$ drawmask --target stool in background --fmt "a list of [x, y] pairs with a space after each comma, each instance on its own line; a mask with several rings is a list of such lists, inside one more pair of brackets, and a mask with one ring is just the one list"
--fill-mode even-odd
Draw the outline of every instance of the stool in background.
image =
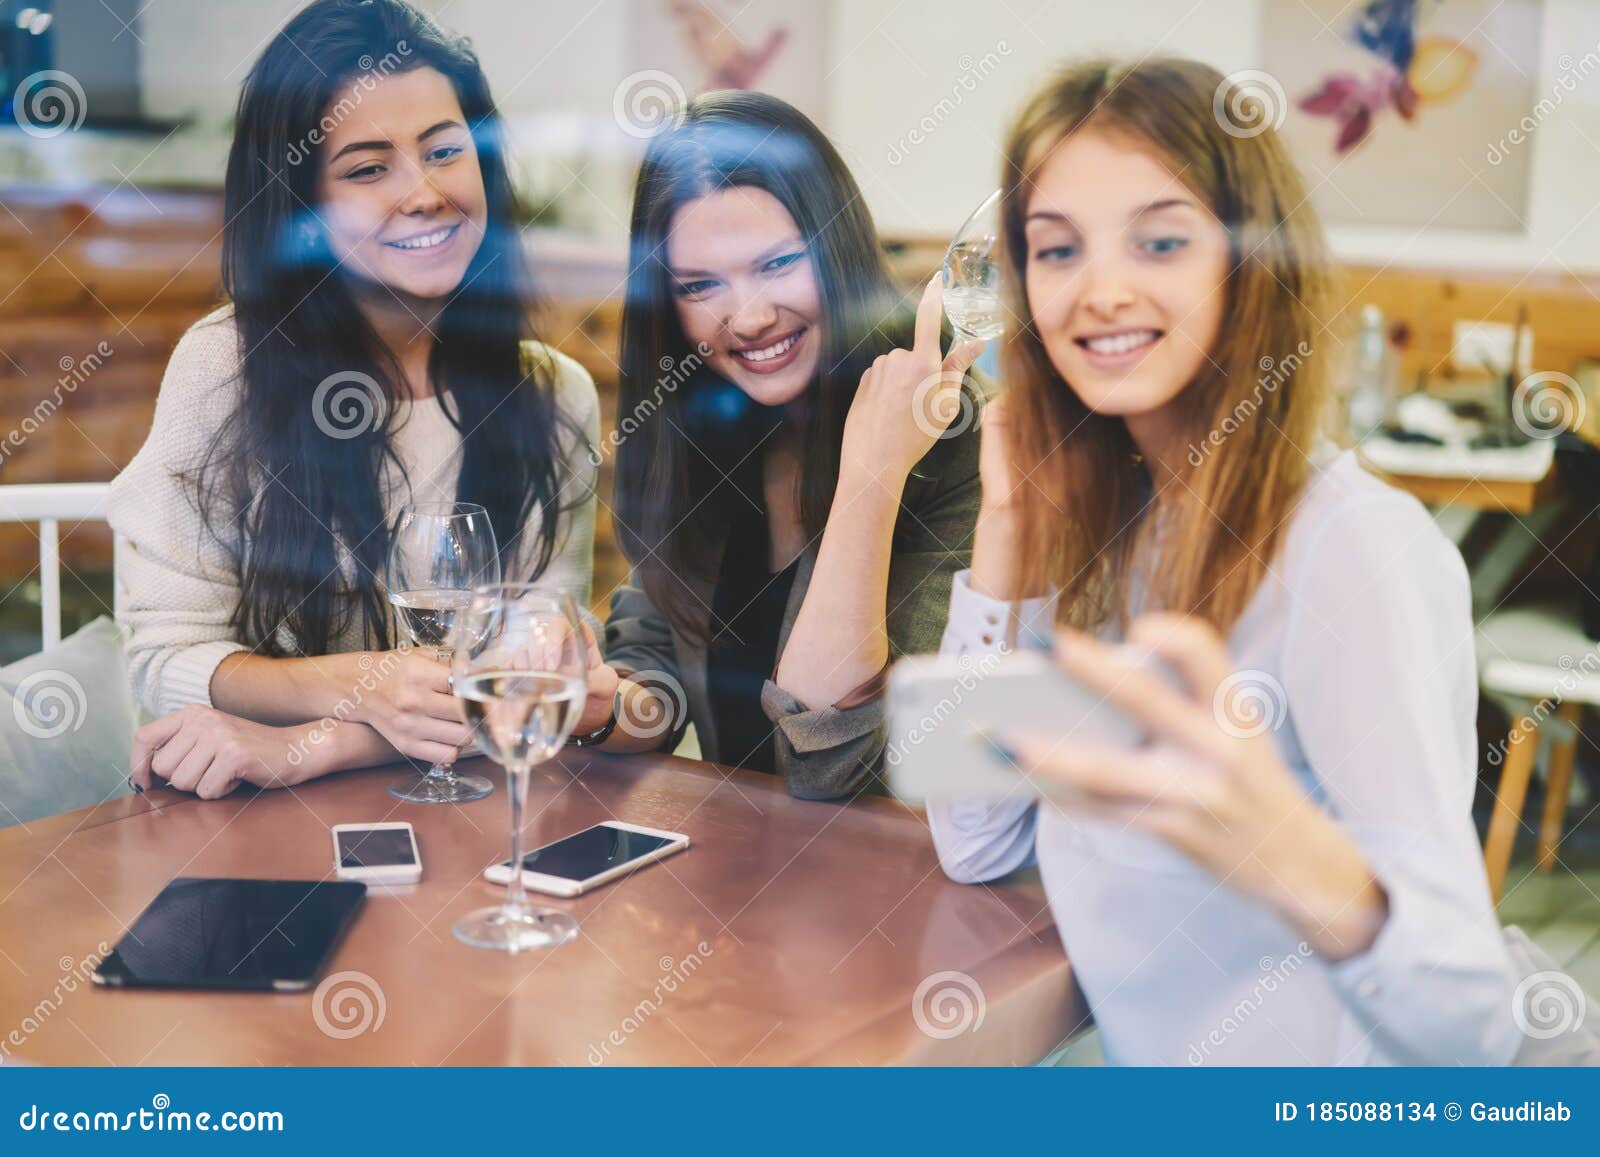
[[1548, 872], [1556, 862], [1577, 748], [1579, 718], [1584, 705], [1600, 706], [1600, 644], [1584, 633], [1582, 610], [1575, 599], [1569, 603], [1546, 603], [1498, 611], [1487, 616], [1477, 629], [1480, 682], [1485, 694], [1516, 701], [1484, 852], [1492, 901], [1500, 899], [1540, 742], [1540, 731], [1553, 714], [1546, 803], [1537, 836], [1536, 866]]

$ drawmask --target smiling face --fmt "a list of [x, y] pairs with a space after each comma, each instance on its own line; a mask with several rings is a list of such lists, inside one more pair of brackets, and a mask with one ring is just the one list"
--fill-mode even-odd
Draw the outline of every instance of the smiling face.
[[817, 371], [822, 349], [822, 300], [811, 257], [793, 217], [776, 197], [762, 189], [744, 186], [713, 192], [682, 205], [672, 217], [665, 254], [680, 324], [691, 346], [709, 345], [711, 367], [763, 406], [783, 406], [807, 390]]
[[1124, 137], [1083, 129], [1056, 145], [1039, 169], [1026, 207], [1026, 288], [1036, 331], [1054, 368], [1089, 409], [1130, 419], [1159, 412], [1195, 378], [1216, 346], [1225, 307], [1230, 251], [1227, 231], [1186, 185], [1148, 150]]
[[485, 190], [477, 153], [453, 87], [445, 75], [428, 67], [368, 80], [361, 86], [353, 82], [332, 99], [324, 121], [335, 121], [320, 149], [317, 183], [319, 211], [331, 251], [341, 267], [364, 281], [385, 287], [397, 296], [432, 301], [454, 294], [483, 238], [487, 217]]

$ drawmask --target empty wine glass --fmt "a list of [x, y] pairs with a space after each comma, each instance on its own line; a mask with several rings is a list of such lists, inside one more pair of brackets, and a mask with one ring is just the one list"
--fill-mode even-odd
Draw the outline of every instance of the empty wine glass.
[[1004, 329], [1000, 296], [1000, 268], [998, 248], [1000, 235], [1000, 191], [996, 190], [983, 200], [958, 231], [947, 250], [942, 267], [944, 284], [943, 301], [944, 309], [958, 341], [980, 339], [985, 341], [1000, 336]]
[[481, 588], [456, 619], [453, 682], [480, 750], [505, 768], [510, 806], [510, 878], [503, 904], [473, 911], [454, 924], [454, 935], [468, 945], [514, 952], [558, 945], [578, 933], [577, 920], [557, 910], [533, 910], [526, 905], [521, 870], [523, 817], [531, 768], [555, 755], [565, 743], [587, 697], [587, 654], [579, 610], [571, 595], [545, 592], [525, 583]]
[[[415, 646], [430, 649], [436, 660], [448, 664], [452, 655], [452, 629], [455, 618], [471, 601], [473, 589], [501, 581], [497, 542], [485, 508], [471, 503], [416, 503], [400, 509], [388, 555], [387, 591], [397, 622]], [[390, 793], [403, 801], [423, 803], [461, 803], [483, 798], [492, 792], [492, 782], [481, 776], [457, 776], [452, 761], [435, 763], [422, 778], [389, 786]]]

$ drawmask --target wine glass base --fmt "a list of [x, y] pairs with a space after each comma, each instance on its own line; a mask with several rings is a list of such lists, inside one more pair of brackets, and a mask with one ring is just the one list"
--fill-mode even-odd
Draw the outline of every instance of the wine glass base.
[[400, 800], [413, 803], [445, 804], [470, 802], [490, 796], [493, 790], [493, 783], [485, 777], [472, 775], [458, 775], [449, 779], [426, 775], [418, 779], [412, 779], [389, 785], [389, 794]]
[[453, 926], [453, 932], [457, 939], [470, 946], [512, 952], [555, 947], [575, 937], [579, 929], [578, 921], [568, 914], [556, 911], [530, 911], [518, 916], [509, 915], [502, 906], [476, 910], [466, 915]]

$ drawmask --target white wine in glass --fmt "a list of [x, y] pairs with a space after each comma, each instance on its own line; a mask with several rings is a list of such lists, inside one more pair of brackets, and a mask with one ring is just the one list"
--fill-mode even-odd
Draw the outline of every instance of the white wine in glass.
[[[398, 626], [415, 646], [429, 650], [439, 663], [450, 663], [455, 618], [470, 604], [473, 588], [499, 582], [501, 574], [496, 540], [485, 507], [467, 503], [421, 503], [403, 506], [397, 518], [387, 560], [387, 592]], [[390, 793], [405, 802], [458, 803], [481, 799], [492, 792], [492, 783], [483, 776], [457, 775], [452, 760], [435, 763], [424, 776], [389, 786]]]
[[944, 284], [943, 299], [944, 309], [958, 341], [978, 339], [987, 340], [1000, 336], [1004, 330], [1000, 293], [999, 216], [1000, 191], [996, 190], [986, 198], [964, 223], [947, 249], [942, 268]]
[[587, 691], [587, 653], [582, 621], [573, 597], [516, 584], [481, 588], [455, 621], [452, 687], [462, 703], [478, 748], [505, 768], [510, 809], [510, 875], [505, 899], [501, 906], [474, 910], [453, 925], [455, 937], [472, 946], [512, 952], [556, 946], [577, 935], [578, 921], [564, 912], [527, 906], [522, 878], [522, 828], [531, 769], [555, 755], [566, 742], [583, 708]]

